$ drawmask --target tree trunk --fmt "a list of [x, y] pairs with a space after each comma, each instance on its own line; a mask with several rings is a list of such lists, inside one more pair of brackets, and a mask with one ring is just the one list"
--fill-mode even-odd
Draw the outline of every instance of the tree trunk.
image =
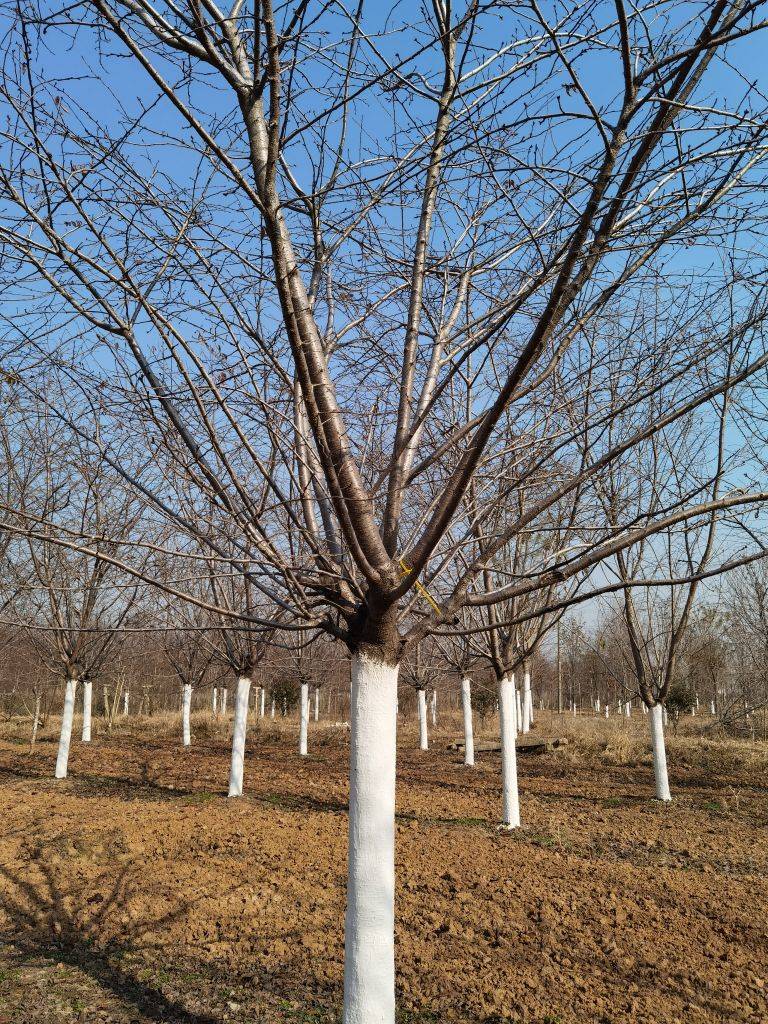
[[92, 702], [92, 683], [86, 680], [83, 685], [83, 712], [82, 731], [81, 738], [83, 742], [89, 742], [91, 738]]
[[221, 694], [220, 711], [222, 716], [226, 716], [228, 697], [228, 691], [227, 687], [223, 687]]
[[436, 728], [437, 722], [437, 691], [433, 688], [432, 692], [431, 703], [431, 719], [432, 729]]
[[315, 687], [314, 692], [314, 721], [317, 722], [319, 721], [320, 698], [320, 691], [319, 687]]
[[530, 730], [531, 720], [531, 703], [530, 674], [527, 668], [524, 672], [523, 683], [522, 706], [522, 715], [521, 730], [523, 734], [527, 734]]
[[187, 747], [191, 745], [190, 718], [192, 695], [192, 688], [191, 684], [184, 684], [183, 688], [182, 705], [183, 746]]
[[419, 688], [418, 695], [419, 738], [419, 749], [423, 751], [428, 751], [428, 735], [426, 705], [426, 695], [425, 690]]
[[471, 698], [471, 683], [469, 678], [463, 678], [461, 685], [462, 704], [463, 712], [465, 745], [464, 762], [466, 766], [475, 766], [474, 751], [473, 724]]
[[251, 684], [250, 678], [240, 677], [237, 684], [233, 730], [230, 775], [228, 797], [242, 797], [243, 789], [243, 773], [249, 696]]
[[394, 865], [397, 667], [375, 661], [365, 654], [355, 654], [352, 659], [348, 880], [345, 931], [344, 1024], [395, 1024], [394, 950], [394, 904], [395, 872]]
[[214, 717], [216, 717], [218, 712], [218, 691], [217, 687], [213, 687], [212, 692], [212, 712]]
[[32, 731], [30, 745], [30, 751], [34, 750], [40, 718], [41, 698], [40, 694], [36, 694], [35, 703], [32, 727]]
[[301, 756], [306, 756], [308, 751], [307, 741], [309, 714], [309, 696], [307, 683], [301, 683], [300, 717], [299, 752]]
[[124, 693], [123, 700], [123, 715], [128, 717], [129, 711], [129, 691], [127, 688]]
[[275, 702], [274, 697], [271, 701], [271, 706], [270, 715], [271, 719], [275, 720]]
[[55, 772], [55, 779], [62, 779], [67, 777], [69, 749], [70, 747], [77, 680], [69, 679], [66, 684], [65, 697], [60, 733], [60, 737]]
[[[259, 714], [261, 718], [265, 718], [265, 688], [262, 686], [260, 689], [260, 697]], [[274, 700], [272, 703], [272, 718], [274, 718]]]
[[650, 711], [650, 722], [656, 797], [659, 800], [667, 802], [671, 800], [668, 777], [663, 722], [663, 709], [661, 704], [655, 704]]
[[520, 819], [516, 751], [516, 693], [513, 676], [506, 675], [499, 681], [499, 706], [502, 770], [503, 810], [503, 827], [509, 830], [520, 826]]

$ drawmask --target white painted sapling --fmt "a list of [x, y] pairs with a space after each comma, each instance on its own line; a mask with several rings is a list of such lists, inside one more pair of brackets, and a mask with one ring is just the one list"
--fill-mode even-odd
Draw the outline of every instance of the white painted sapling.
[[299, 752], [301, 756], [306, 756], [308, 752], [308, 745], [307, 741], [309, 714], [309, 688], [307, 682], [301, 683], [300, 718]]
[[419, 746], [420, 750], [424, 751], [428, 750], [428, 734], [427, 723], [426, 700], [426, 693], [423, 688], [419, 688], [417, 692], [418, 698], [419, 740]]
[[83, 710], [82, 731], [81, 738], [83, 742], [91, 742], [92, 712], [92, 682], [89, 680], [83, 680]]
[[70, 747], [77, 681], [76, 678], [69, 678], [66, 683], [64, 703], [60, 730], [60, 734], [55, 771], [55, 779], [62, 779], [67, 777], [69, 751]]
[[464, 765], [473, 767], [475, 763], [474, 754], [473, 721], [472, 715], [471, 692], [471, 681], [465, 677], [462, 681], [461, 685], [464, 731], [465, 744], [464, 751]]
[[190, 721], [192, 697], [192, 684], [184, 684], [182, 694], [182, 722], [183, 746], [187, 747], [191, 745], [191, 732]]

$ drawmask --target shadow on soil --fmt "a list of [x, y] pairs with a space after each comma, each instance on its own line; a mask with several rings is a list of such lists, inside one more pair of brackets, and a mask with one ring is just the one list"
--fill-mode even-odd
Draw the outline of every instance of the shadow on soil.
[[31, 855], [37, 866], [40, 881], [33, 883], [0, 864], [0, 909], [6, 921], [5, 938], [14, 951], [9, 955], [27, 963], [31, 959], [52, 960], [85, 973], [104, 990], [110, 992], [150, 1020], [167, 1024], [221, 1024], [221, 1017], [193, 1011], [149, 982], [141, 980], [121, 961], [129, 954], [137, 951], [163, 953], [163, 944], [149, 938], [186, 914], [192, 904], [182, 900], [172, 912], [151, 920], [131, 920], [125, 912], [131, 896], [140, 887], [130, 865], [122, 867], [117, 876], [104, 874], [78, 887], [60, 885], [54, 863], [56, 849], [47, 844], [33, 849]]

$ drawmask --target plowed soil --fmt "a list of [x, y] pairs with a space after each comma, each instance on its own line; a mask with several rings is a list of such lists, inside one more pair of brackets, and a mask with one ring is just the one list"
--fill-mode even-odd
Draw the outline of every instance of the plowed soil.
[[[0, 742], [0, 1024], [69, 1024], [73, 1022], [204, 1024], [338, 1021], [341, 1002], [346, 843], [346, 737], [317, 730], [310, 758], [300, 759], [288, 734], [254, 732], [249, 741], [245, 798], [226, 800], [228, 753], [225, 738], [200, 742], [186, 752], [174, 741], [137, 732], [73, 746], [68, 781], [50, 778], [56, 747], [50, 740], [39, 742], [33, 755], [18, 743]], [[397, 985], [401, 1022], [466, 1021], [651, 1023], [768, 1022], [768, 792], [766, 778], [742, 773], [706, 777], [692, 768], [670, 772], [676, 799], [670, 807], [653, 802], [648, 765], [613, 767], [580, 762], [573, 751], [519, 759], [524, 828], [510, 835], [496, 832], [500, 798], [498, 754], [485, 754], [474, 772], [445, 747], [447, 735], [429, 753], [419, 753], [406, 736], [399, 754], [397, 853]]]

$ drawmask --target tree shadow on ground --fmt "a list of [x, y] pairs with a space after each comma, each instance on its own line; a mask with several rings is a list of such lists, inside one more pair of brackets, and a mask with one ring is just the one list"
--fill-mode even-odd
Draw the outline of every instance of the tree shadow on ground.
[[70, 876], [63, 885], [54, 865], [55, 844], [47, 843], [33, 848], [30, 859], [35, 863], [37, 880], [13, 871], [8, 866], [0, 865], [0, 910], [3, 938], [15, 951], [15, 959], [49, 958], [84, 972], [101, 987], [150, 1020], [167, 1024], [221, 1024], [221, 1017], [189, 1009], [179, 1000], [137, 976], [125, 960], [128, 954], [138, 951], [173, 956], [173, 950], [165, 950], [162, 942], [151, 937], [187, 914], [191, 906], [191, 901], [180, 900], [172, 911], [151, 919], [131, 920], [124, 912], [132, 894], [140, 890], [140, 878], [130, 865], [122, 865], [117, 873], [105, 871], [93, 879], [73, 883]]

